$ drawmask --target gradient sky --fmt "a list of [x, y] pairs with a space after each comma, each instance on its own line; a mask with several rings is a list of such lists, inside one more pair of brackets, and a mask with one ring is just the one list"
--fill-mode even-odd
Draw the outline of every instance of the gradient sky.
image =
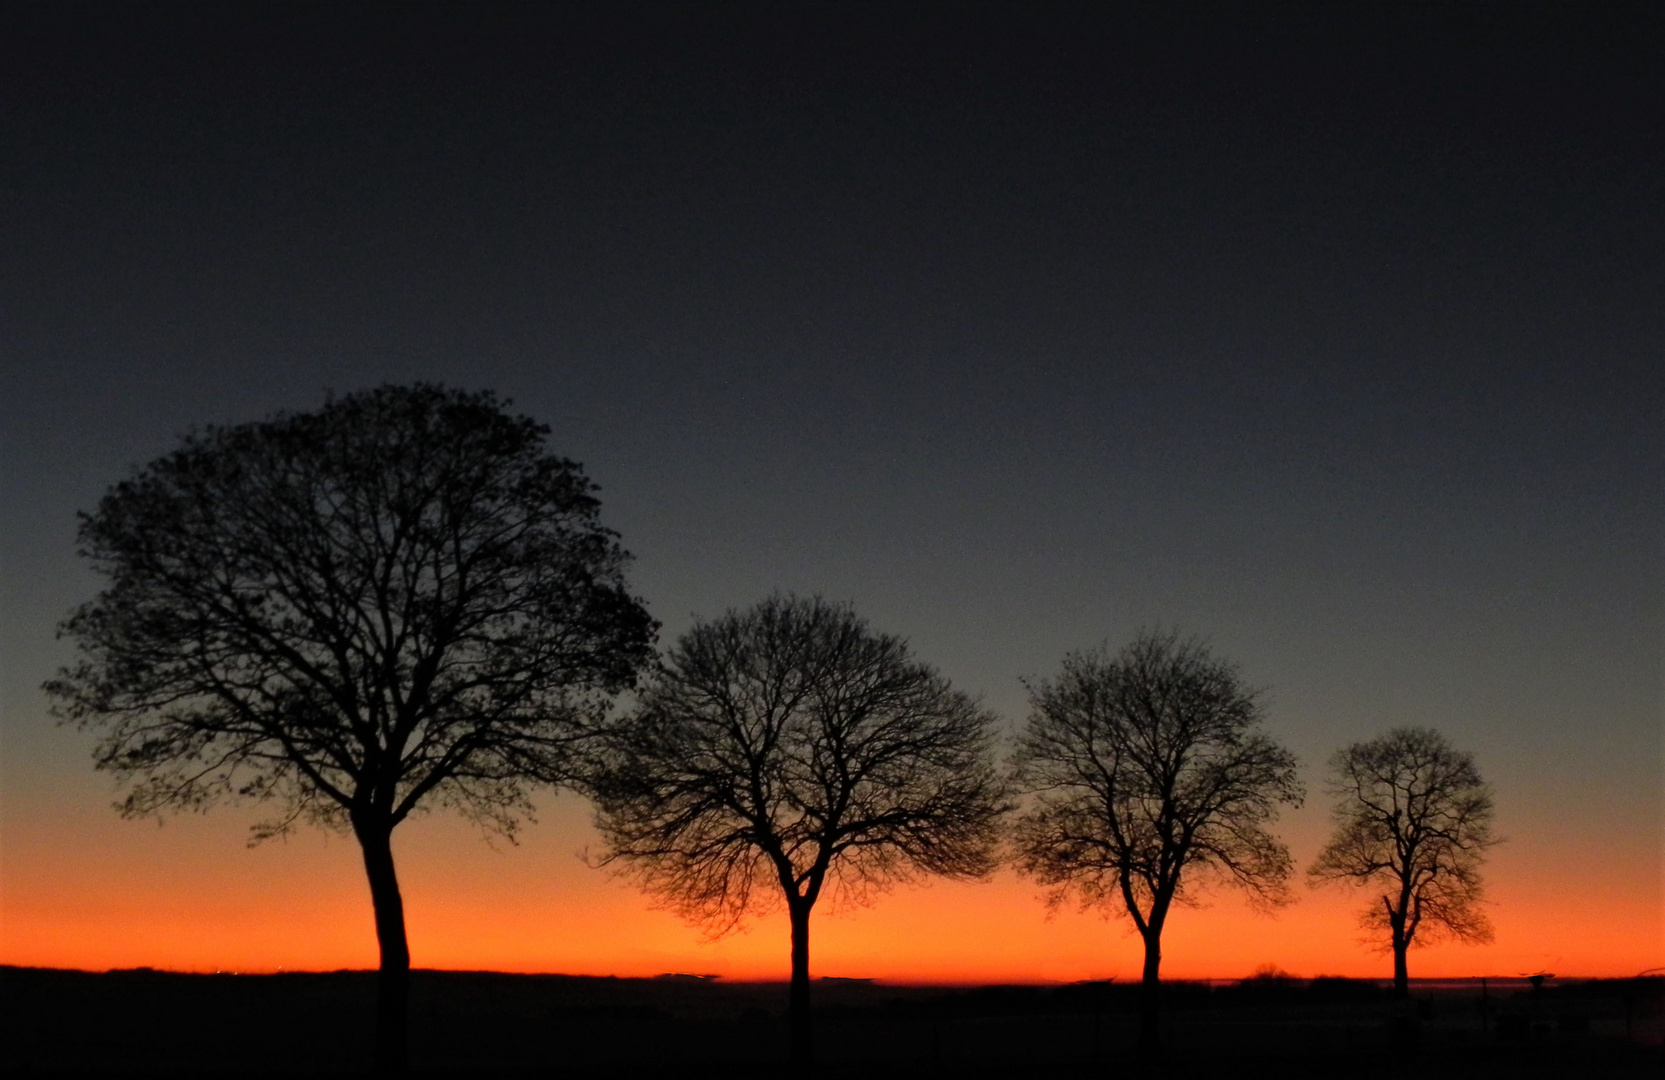
[[[248, 850], [246, 809], [157, 822], [119, 820], [85, 734], [53, 726], [38, 685], [71, 656], [53, 628], [98, 582], [74, 556], [74, 513], [193, 426], [318, 406], [325, 393], [422, 378], [496, 390], [554, 428], [553, 448], [586, 464], [665, 636], [778, 587], [847, 599], [1016, 725], [1026, 711], [1020, 676], [1052, 674], [1064, 653], [1160, 624], [1198, 632], [1269, 692], [1271, 730], [1301, 756], [1313, 797], [1280, 828], [1304, 865], [1327, 831], [1322, 765], [1334, 748], [1402, 724], [1432, 725], [1478, 756], [1508, 841], [1489, 862], [1496, 944], [1413, 955], [1412, 975], [1626, 974], [1665, 963], [1665, 483], [1665, 157], [1660, 7], [1132, 8], [1118, 14], [723, 4], [712, 10], [610, 7], [611, 16], [152, 13], [59, 5], [4, 16], [0, 96], [0, 495], [0, 963], [260, 970], [374, 965], [374, 932], [355, 844], [315, 832]], [[574, 855], [593, 839], [581, 801], [559, 795], [517, 847], [487, 846], [467, 823], [434, 814], [395, 834], [418, 966], [636, 974], [673, 970], [784, 977], [784, 919], [714, 944]], [[818, 974], [966, 981], [1134, 977], [1140, 946], [1121, 921], [1042, 909], [1033, 886], [1004, 874], [990, 884], [901, 889], [870, 908], [817, 914], [812, 965]], [[1224, 894], [1171, 920], [1164, 974], [1231, 977], [1272, 962], [1296, 973], [1389, 974], [1353, 929], [1354, 896], [1301, 891], [1300, 902], [1269, 919]]]

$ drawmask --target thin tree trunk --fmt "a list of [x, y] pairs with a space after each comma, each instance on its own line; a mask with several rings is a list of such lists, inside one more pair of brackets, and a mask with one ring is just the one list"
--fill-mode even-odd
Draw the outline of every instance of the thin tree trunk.
[[794, 1065], [807, 1066], [813, 1062], [813, 1028], [808, 967], [810, 906], [800, 901], [789, 904], [791, 928], [791, 977], [789, 1001], [791, 1060]]
[[407, 1068], [407, 1036], [410, 960], [402, 902], [391, 849], [391, 827], [369, 827], [356, 830], [361, 844], [374, 910], [380, 957], [377, 985], [377, 1001], [374, 1055], [374, 1070], [377, 1076], [401, 1076]]
[[1411, 919], [1412, 892], [1409, 877], [1402, 873], [1397, 908], [1384, 895], [1383, 902], [1387, 909], [1394, 961], [1394, 997], [1402, 999], [1408, 997], [1408, 979], [1407, 952], [1415, 926]]
[[1145, 955], [1140, 996], [1139, 1050], [1147, 1054], [1159, 1051], [1161, 1042], [1160, 1021], [1160, 924], [1152, 923], [1144, 932]]

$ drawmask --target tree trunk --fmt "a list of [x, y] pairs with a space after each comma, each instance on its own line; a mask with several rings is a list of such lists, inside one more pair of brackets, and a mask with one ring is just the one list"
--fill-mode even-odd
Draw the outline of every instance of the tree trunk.
[[1387, 913], [1391, 945], [1394, 957], [1394, 997], [1402, 999], [1408, 997], [1408, 979], [1407, 952], [1416, 925], [1411, 916], [1412, 891], [1409, 877], [1402, 874], [1397, 907], [1384, 895], [1383, 900]]
[[379, 1076], [398, 1076], [405, 1072], [407, 1064], [407, 1029], [410, 961], [402, 903], [391, 850], [391, 826], [356, 829], [361, 845], [372, 898], [380, 955], [377, 989], [377, 1004], [373, 1071]]
[[789, 904], [791, 928], [791, 977], [789, 1001], [791, 1060], [795, 1066], [809, 1066], [813, 1060], [813, 1028], [808, 967], [810, 905], [800, 901]]
[[1393, 992], [1395, 997], [1402, 998], [1408, 997], [1408, 974], [1407, 955], [1409, 942], [1400, 933], [1395, 933], [1393, 937], [1394, 971], [1394, 983]]
[[1160, 1023], [1160, 924], [1152, 923], [1144, 932], [1145, 955], [1140, 996], [1139, 1050], [1148, 1054], [1159, 1051], [1161, 1042]]

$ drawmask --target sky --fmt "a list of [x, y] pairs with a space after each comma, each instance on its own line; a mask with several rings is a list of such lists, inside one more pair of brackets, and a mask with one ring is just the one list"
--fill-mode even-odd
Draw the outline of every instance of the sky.
[[[634, 561], [630, 578], [671, 641], [692, 623], [782, 588], [847, 601], [1017, 728], [1028, 711], [1022, 678], [1051, 676], [1066, 653], [1164, 626], [1199, 634], [1266, 693], [1268, 730], [1299, 756], [1310, 799], [1277, 826], [1303, 867], [1326, 838], [1325, 761], [1338, 748], [1403, 724], [1431, 725], [1478, 759], [1507, 839], [1486, 865], [1495, 943], [1415, 952], [1411, 975], [1627, 975], [1665, 964], [1665, 379], [1665, 156], [1658, 6], [1094, 6], [729, 5], [526, 9], [35, 6], [5, 14], [0, 182], [0, 964], [260, 971], [374, 966], [368, 892], [352, 839], [313, 832], [248, 848], [249, 807], [153, 821], [118, 818], [112, 779], [91, 769], [92, 734], [54, 724], [39, 685], [73, 655], [54, 627], [100, 583], [75, 554], [75, 513], [192, 428], [317, 407], [328, 393], [421, 379], [495, 390], [552, 428], [552, 449], [582, 462]], [[634, 975], [673, 971], [784, 978], [787, 934], [779, 912], [715, 943], [578, 855], [597, 842], [578, 796], [547, 794], [519, 845], [486, 842], [469, 823], [434, 813], [395, 834], [416, 966]], [[988, 883], [902, 887], [865, 908], [816, 912], [814, 974], [957, 982], [1136, 977], [1141, 951], [1123, 916], [1043, 907], [1038, 888], [1005, 870]], [[1270, 963], [1297, 974], [1390, 975], [1353, 923], [1359, 895], [1297, 888], [1298, 903], [1267, 917], [1224, 891], [1174, 915], [1164, 940], [1165, 975], [1232, 978]]]

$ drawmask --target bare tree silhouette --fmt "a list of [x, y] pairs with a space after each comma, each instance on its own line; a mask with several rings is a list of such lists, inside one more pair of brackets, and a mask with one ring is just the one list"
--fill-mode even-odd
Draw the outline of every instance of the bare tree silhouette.
[[1057, 904], [1073, 897], [1084, 904], [1120, 907], [1131, 919], [1145, 943], [1140, 1042], [1147, 1051], [1158, 1046], [1161, 937], [1173, 904], [1185, 901], [1203, 876], [1238, 885], [1265, 904], [1285, 903], [1292, 863], [1286, 847], [1265, 828], [1282, 804], [1299, 805], [1303, 797], [1293, 756], [1258, 730], [1262, 717], [1255, 695], [1244, 688], [1235, 666], [1214, 657], [1199, 642], [1170, 633], [1144, 632], [1116, 655], [1102, 649], [1068, 655], [1058, 678], [1030, 685], [1031, 714], [1013, 759], [1015, 782], [1033, 797], [1015, 825], [1014, 840], [1019, 868], [1050, 889], [1049, 902]]
[[874, 632], [848, 606], [776, 594], [753, 607], [696, 625], [681, 637], [642, 692], [639, 708], [611, 729], [607, 767], [593, 779], [606, 862], [617, 861], [669, 906], [718, 936], [736, 927], [747, 913], [785, 904], [791, 927], [791, 1043], [793, 1060], [805, 1064], [813, 1057], [808, 964], [810, 911], [828, 888], [858, 903], [872, 891], [924, 874], [974, 879], [992, 870], [1005, 794], [990, 757], [995, 718], [912, 655], [902, 638]]
[[546, 427], [508, 413], [495, 396], [421, 385], [382, 388], [332, 399], [319, 411], [194, 432], [178, 448], [112, 488], [80, 525], [80, 544], [108, 585], [62, 624], [83, 658], [46, 685], [60, 715], [102, 732], [95, 763], [128, 781], [124, 815], [199, 808], [222, 796], [274, 802], [279, 812], [256, 828], [253, 843], [307, 820], [352, 832], [363, 849], [381, 955], [375, 1049], [378, 1072], [404, 1069], [409, 957], [391, 832], [422, 804], [452, 807], [509, 837], [529, 810], [529, 784], [566, 780], [573, 764], [572, 746], [651, 655], [654, 624], [621, 577], [629, 557], [599, 521], [594, 489], [576, 464], [545, 452]]
[[1401, 996], [1408, 994], [1407, 952], [1413, 944], [1441, 934], [1476, 943], [1491, 940], [1491, 926], [1480, 906], [1483, 894], [1480, 870], [1486, 850], [1500, 841], [1492, 834], [1493, 800], [1470, 754], [1454, 750], [1441, 733], [1424, 727], [1397, 728], [1374, 740], [1349, 745], [1334, 756], [1327, 790], [1336, 800], [1334, 834], [1307, 873], [1313, 885], [1341, 882], [1363, 887], [1380, 886], [1384, 891], [1364, 909], [1360, 922], [1373, 937], [1384, 933], [1394, 958], [1394, 990]]

